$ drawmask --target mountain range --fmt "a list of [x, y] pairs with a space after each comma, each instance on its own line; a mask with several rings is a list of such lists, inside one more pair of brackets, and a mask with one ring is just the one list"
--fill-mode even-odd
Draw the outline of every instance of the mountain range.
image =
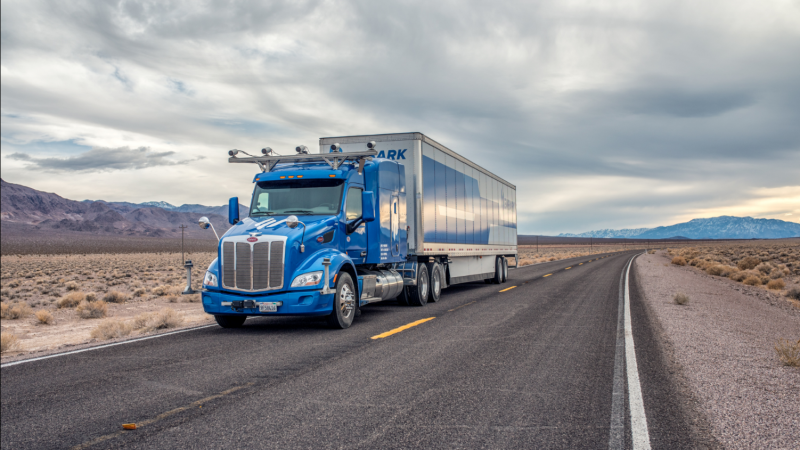
[[[55, 232], [83, 232], [101, 234], [161, 237], [180, 236], [180, 225], [190, 226], [184, 231], [190, 236], [204, 238], [213, 238], [213, 232], [201, 230], [196, 225], [200, 217], [207, 216], [220, 235], [230, 227], [227, 221], [227, 205], [219, 206], [207, 206], [195, 204], [182, 205], [177, 207], [165, 202], [148, 202], [139, 204], [126, 202], [109, 202], [101, 200], [94, 201], [90, 200], [78, 201], [66, 199], [56, 194], [40, 191], [21, 185], [10, 183], [0, 179], [0, 217], [3, 223], [13, 223], [17, 225], [6, 230], [25, 230], [19, 226], [26, 225], [35, 230], [45, 230]], [[247, 207], [239, 205], [240, 217], [247, 217]]]
[[750, 217], [718, 216], [720, 217], [693, 219], [687, 222], [668, 226], [661, 226], [653, 228], [622, 229], [618, 230], [608, 229], [596, 230], [578, 234], [564, 233], [558, 235], [561, 237], [629, 238], [644, 239], [661, 239], [678, 238], [701, 239], [771, 239], [793, 237], [800, 237], [800, 224], [774, 219], [758, 219]]

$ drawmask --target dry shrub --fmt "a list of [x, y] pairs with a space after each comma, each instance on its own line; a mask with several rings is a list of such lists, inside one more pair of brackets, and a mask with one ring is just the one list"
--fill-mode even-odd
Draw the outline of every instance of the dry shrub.
[[687, 263], [684, 257], [680, 256], [677, 256], [672, 259], [672, 264], [680, 266], [685, 266]]
[[72, 308], [78, 306], [81, 302], [85, 300], [86, 296], [83, 292], [78, 291], [76, 292], [72, 292], [61, 298], [57, 302], [57, 308]]
[[750, 270], [755, 268], [761, 263], [761, 259], [749, 256], [742, 259], [738, 262], [737, 267], [741, 270]]
[[767, 288], [773, 290], [780, 290], [784, 289], [785, 285], [785, 283], [782, 279], [778, 278], [780, 279], [776, 279], [770, 280], [767, 284]]
[[555, 261], [556, 259], [555, 257], [551, 257], [547, 260], [550, 261]]
[[146, 290], [143, 288], [137, 288], [133, 293], [133, 297], [140, 297], [145, 294]]
[[746, 277], [742, 282], [746, 285], [754, 286], [758, 286], [762, 284], [760, 278], [756, 276], [752, 275]]
[[30, 316], [32, 313], [32, 308], [26, 303], [17, 303], [10, 306], [6, 312], [4, 318], [13, 320], [20, 319]]
[[15, 335], [11, 333], [3, 332], [0, 335], [0, 353], [5, 353], [9, 351], [19, 350], [20, 348], [19, 338]]
[[4, 302], [0, 302], [0, 318], [6, 318], [7, 315], [10, 308], [8, 304]]
[[89, 292], [91, 293], [87, 293], [85, 299], [87, 301], [93, 301], [97, 300], [97, 294], [93, 292]]
[[179, 301], [178, 297], [174, 295], [171, 295], [167, 297], [168, 302], [172, 303], [176, 303]]
[[78, 289], [78, 285], [76, 282], [72, 281], [68, 282], [67, 282], [65, 286], [67, 290], [71, 291], [75, 291]]
[[734, 281], [741, 282], [749, 276], [750, 275], [746, 272], [734, 272], [729, 275], [729, 278]]
[[158, 296], [164, 296], [170, 294], [170, 293], [172, 289], [170, 286], [165, 285], [161, 285], [152, 289], [152, 293]]
[[789, 298], [800, 301], [800, 289], [796, 288], [791, 288], [791, 289], [787, 291], [786, 296]]
[[91, 337], [100, 340], [107, 340], [126, 336], [130, 334], [133, 329], [132, 325], [127, 322], [109, 319], [106, 319], [91, 331]]
[[781, 339], [775, 346], [775, 349], [781, 362], [786, 366], [795, 367], [800, 367], [800, 340], [794, 343], [788, 340]]
[[48, 311], [46, 310], [40, 310], [35, 313], [35, 315], [37, 319], [40, 324], [48, 325], [53, 323], [54, 322], [54, 318], [52, 314]]
[[137, 316], [134, 320], [134, 327], [137, 329], [141, 329], [143, 333], [161, 329], [173, 328], [182, 324], [183, 318], [174, 310], [170, 308], [166, 308], [156, 313], [147, 313]]
[[128, 299], [127, 295], [118, 291], [109, 291], [103, 298], [104, 302], [115, 303], [125, 303]]
[[676, 293], [673, 297], [674, 302], [679, 305], [686, 305], [689, 301], [689, 296], [683, 293]]
[[76, 311], [81, 319], [86, 319], [101, 318], [106, 317], [107, 313], [108, 307], [107, 303], [101, 300], [92, 302], [85, 301], [81, 302], [76, 309]]
[[647, 253], [651, 254], [655, 254], [656, 252], [656, 250], [651, 250]]
[[706, 272], [711, 275], [716, 276], [724, 276], [726, 275], [722, 275], [725, 268], [725, 266], [719, 265], [714, 265], [706, 268]]
[[774, 268], [769, 274], [769, 277], [774, 280], [774, 279], [778, 279], [783, 277], [784, 275], [784, 270], [782, 270], [778, 268]]

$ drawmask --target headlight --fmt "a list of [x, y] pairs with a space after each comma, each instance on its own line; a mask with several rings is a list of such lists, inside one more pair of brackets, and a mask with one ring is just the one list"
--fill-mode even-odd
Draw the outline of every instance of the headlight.
[[214, 274], [209, 271], [207, 271], [204, 278], [203, 285], [208, 286], [212, 286], [216, 287], [217, 285], [217, 278]]
[[312, 272], [297, 276], [292, 282], [291, 287], [315, 286], [321, 283], [323, 274], [322, 270], [316, 272]]

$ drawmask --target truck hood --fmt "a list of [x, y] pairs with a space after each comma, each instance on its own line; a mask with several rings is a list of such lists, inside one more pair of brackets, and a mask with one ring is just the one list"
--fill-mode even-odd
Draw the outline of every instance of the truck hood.
[[[287, 236], [287, 241], [299, 240], [303, 233], [304, 229], [303, 225], [298, 225], [295, 229], [289, 228], [286, 224], [286, 219], [289, 215], [283, 216], [275, 216], [259, 217], [255, 218], [247, 217], [229, 229], [222, 237], [222, 239], [235, 236], [249, 235], [250, 233], [259, 232], [263, 235]], [[301, 222], [305, 223], [305, 238], [306, 240], [335, 225], [339, 216], [298, 216]]]

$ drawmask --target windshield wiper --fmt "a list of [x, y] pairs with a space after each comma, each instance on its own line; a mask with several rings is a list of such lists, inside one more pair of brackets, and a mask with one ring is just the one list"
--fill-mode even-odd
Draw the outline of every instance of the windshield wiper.
[[277, 214], [274, 212], [268, 211], [266, 212], [256, 212], [249, 214], [252, 216], [260, 216], [265, 215], [269, 216]]
[[311, 210], [286, 210], [288, 211], [284, 211], [284, 213], [300, 213], [313, 214], [313, 211]]

